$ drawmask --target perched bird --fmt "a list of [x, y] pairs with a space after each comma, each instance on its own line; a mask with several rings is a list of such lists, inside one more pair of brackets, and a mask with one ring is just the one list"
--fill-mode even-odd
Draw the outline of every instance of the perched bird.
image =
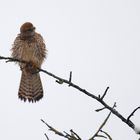
[[30, 101], [35, 102], [39, 100], [43, 97], [43, 89], [39, 73], [38, 72], [38, 68], [41, 68], [41, 66], [46, 56], [46, 52], [47, 52], [45, 44], [43, 39], [41, 35], [36, 32], [35, 33], [35, 28], [32, 23], [28, 22], [25, 22], [20, 28], [20, 32], [17, 36], [14, 42], [11, 50], [12, 52], [12, 57], [21, 60], [25, 61], [28, 63], [24, 63], [18, 62], [22, 72], [20, 84], [19, 88], [18, 95], [20, 99], [26, 101], [27, 99], [30, 103]]

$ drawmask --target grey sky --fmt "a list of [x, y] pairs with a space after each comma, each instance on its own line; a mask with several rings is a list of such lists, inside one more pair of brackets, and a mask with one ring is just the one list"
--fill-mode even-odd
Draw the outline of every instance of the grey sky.
[[[140, 1], [136, 0], [82, 0], [23, 0], [25, 1], [14, 0], [10, 1], [6, 0], [0, 0], [0, 15], [1, 19], [0, 34], [0, 55], [9, 56], [12, 43], [19, 32], [19, 28], [22, 23], [29, 21], [33, 23], [37, 28], [37, 32], [41, 33], [44, 38], [47, 47], [49, 51], [47, 59], [41, 67], [64, 78], [69, 78], [69, 71], [73, 71], [73, 82], [86, 89], [96, 95], [103, 93], [107, 86], [110, 86], [109, 92], [105, 99], [108, 104], [113, 105], [114, 102], [117, 102], [117, 110], [125, 116], [129, 115], [132, 110], [140, 105], [139, 98], [140, 100], [140, 46]], [[44, 98], [39, 102], [35, 104], [21, 102], [17, 96], [18, 89], [21, 73], [18, 66], [11, 63], [6, 64], [2, 60], [0, 63], [0, 89], [1, 93], [0, 104], [0, 130], [1, 132], [0, 139], [8, 140], [10, 139], [19, 140], [45, 140], [44, 134], [45, 132], [49, 135], [51, 140], [60, 140], [61, 138], [48, 131], [46, 127], [40, 121], [41, 117], [51, 125], [63, 131], [63, 130], [67, 131], [73, 129], [86, 140], [88, 138], [93, 134], [105, 118], [108, 113], [108, 110], [98, 113], [93, 110], [102, 107], [99, 103], [76, 90], [68, 87], [65, 85], [58, 85], [55, 80], [42, 73], [41, 76], [45, 93]], [[122, 140], [120, 139], [135, 140], [139, 137], [127, 126], [116, 117], [112, 115], [105, 129], [113, 138], [113, 140]], [[132, 119], [140, 127], [140, 112], [138, 111]]]

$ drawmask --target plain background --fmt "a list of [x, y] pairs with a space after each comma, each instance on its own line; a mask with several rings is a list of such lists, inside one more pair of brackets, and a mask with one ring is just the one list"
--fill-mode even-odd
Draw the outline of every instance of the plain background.
[[[70, 70], [73, 72], [73, 77], [72, 81], [95, 95], [102, 94], [108, 85], [110, 88], [106, 97], [105, 100], [111, 107], [117, 101], [117, 110], [126, 118], [136, 107], [140, 106], [140, 20], [140, 0], [52, 0], [26, 0], [22, 1], [18, 0], [7, 1], [9, 0], [0, 1], [0, 55], [5, 56], [10, 56], [11, 54], [10, 50], [13, 42], [19, 31], [20, 26], [25, 22], [29, 21], [33, 23], [39, 33], [41, 33], [44, 38], [48, 52], [48, 56], [42, 67], [44, 69], [64, 78], [68, 79]], [[98, 102], [78, 91], [64, 84], [62, 85], [57, 84], [54, 79], [45, 74], [41, 73], [44, 90], [44, 98], [39, 102], [34, 104], [20, 101], [17, 96], [19, 85], [21, 72], [18, 66], [13, 63], [6, 64], [4, 61], [0, 61], [0, 108], [0, 139], [7, 140], [11, 139], [16, 140], [46, 140], [44, 133], [47, 133], [51, 140], [57, 140], [64, 139], [47, 130], [49, 129], [39, 120], [43, 119], [51, 125], [62, 131], [68, 131], [72, 129], [78, 133], [85, 140], [89, 138], [94, 134], [109, 112], [110, 111], [105, 110], [97, 114], [94, 110], [103, 107]], [[135, 134], [135, 132], [114, 115], [112, 115], [104, 129], [106, 131], [112, 136], [113, 140], [120, 140], [124, 139], [131, 140], [137, 140], [139, 136]], [[138, 126], [140, 126], [140, 111], [137, 111], [131, 120]]]

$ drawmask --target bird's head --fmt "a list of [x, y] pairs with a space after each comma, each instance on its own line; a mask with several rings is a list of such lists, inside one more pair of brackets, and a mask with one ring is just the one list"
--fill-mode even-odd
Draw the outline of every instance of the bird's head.
[[25, 22], [20, 28], [20, 32], [21, 36], [25, 39], [28, 38], [26, 39], [33, 37], [35, 33], [35, 28], [32, 23], [28, 22]]

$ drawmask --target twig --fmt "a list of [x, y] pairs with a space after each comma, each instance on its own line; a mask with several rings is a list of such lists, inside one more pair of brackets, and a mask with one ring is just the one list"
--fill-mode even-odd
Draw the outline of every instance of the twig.
[[49, 138], [46, 133], [44, 134], [47, 139], [48, 140], [49, 140]]
[[0, 56], [0, 59], [3, 60], [8, 60], [5, 62], [14, 62], [27, 63], [26, 61], [21, 60], [9, 57], [6, 57]]
[[108, 140], [112, 140], [111, 136], [106, 132], [102, 130], [99, 131], [103, 133], [110, 139]]
[[41, 120], [44, 124], [48, 126], [49, 130], [54, 132], [56, 134], [60, 136], [61, 136], [65, 137], [65, 135], [61, 132], [57, 130], [48, 124], [43, 120], [41, 118]]
[[140, 107], [136, 107], [138, 108], [134, 109], [134, 111], [128, 116], [127, 121], [131, 120], [130, 119], [139, 108], [140, 110]]
[[71, 132], [71, 134], [68, 134], [68, 133], [64, 131], [65, 135], [66, 133], [66, 138], [69, 140], [82, 140], [78, 138], [77, 137], [77, 136]]
[[[94, 138], [99, 136], [99, 133], [105, 125], [109, 118], [111, 114], [111, 110], [110, 112], [106, 118], [97, 131], [89, 140], [93, 140]], [[115, 102], [112, 108], [115, 109], [113, 108], [117, 105], [116, 104]]]
[[103, 99], [107, 93], [107, 92], [109, 89], [109, 87], [107, 87], [104, 93], [101, 98], [103, 101]]
[[[69, 83], [70, 83], [71, 83], [72, 79], [72, 70], [70, 73], [69, 79]], [[72, 85], [69, 84], [69, 85], [70, 86]]]
[[103, 110], [107, 108], [105, 107], [102, 108], [94, 110], [97, 112], [99, 112]]
[[[82, 139], [76, 132], [71, 129], [70, 132], [70, 134], [64, 131], [65, 132], [61, 132], [57, 130], [53, 127], [48, 124], [48, 123], [41, 119], [42, 122], [48, 127], [50, 131], [52, 131], [56, 134], [69, 140], [82, 140]], [[108, 138], [106, 137], [111, 138], [108, 140], [112, 140], [110, 135], [106, 132], [101, 130], [108, 120], [111, 114], [111, 111], [106, 118], [97, 131], [94, 135], [95, 136], [93, 136], [88, 140], [96, 140], [94, 138], [100, 137], [103, 138]], [[105, 134], [107, 136], [105, 136], [101, 134], [98, 133], [101, 132]], [[45, 134], [46, 138], [49, 140], [48, 136]], [[113, 109], [115, 105], [116, 104], [114, 104]]]
[[75, 132], [71, 129], [70, 131], [73, 135], [77, 137], [78, 140], [81, 140], [80, 136]]
[[[50, 131], [54, 132], [55, 134], [68, 139], [69, 140], [81, 140], [81, 139], [78, 135], [77, 133], [72, 130], [70, 130], [71, 134], [71, 135], [64, 131], [64, 133], [57, 130], [51, 126], [43, 120], [41, 119], [42, 122], [48, 127]], [[48, 137], [47, 138], [49, 137], [46, 135], [44, 135]]]
[[[96, 100], [100, 103], [106, 108], [109, 110], [120, 119], [125, 123], [131, 128], [134, 130], [135, 125], [134, 124], [133, 122], [128, 119], [127, 119], [122, 115], [115, 109], [111, 107], [99, 97], [94, 95], [95, 94], [92, 94], [86, 90], [75, 84], [71, 82], [69, 82], [69, 80], [64, 79], [55, 75], [52, 73], [47, 71], [40, 68], [38, 68], [39, 71], [44, 73], [54, 78], [58, 81], [60, 81], [61, 85], [63, 83], [67, 84], [76, 89], [80, 91], [86, 95]], [[9, 57], [6, 57], [0, 56], [1, 61], [2, 59], [5, 60], [12, 60], [10, 61], [14, 62], [29, 63], [21, 60], [20, 60]], [[107, 91], [104, 93], [104, 96], [102, 98], [104, 97]]]

